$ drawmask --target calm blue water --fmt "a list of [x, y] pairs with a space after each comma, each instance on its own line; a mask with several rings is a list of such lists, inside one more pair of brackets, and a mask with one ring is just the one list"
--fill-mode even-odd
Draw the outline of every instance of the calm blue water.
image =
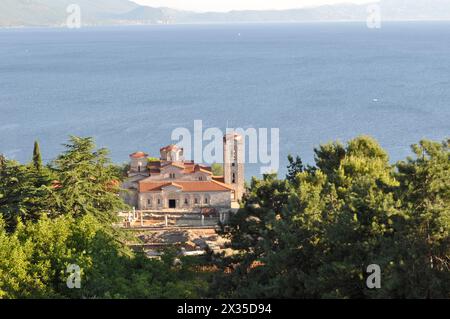
[[[450, 23], [385, 23], [380, 31], [367, 29], [364, 23], [340, 24], [298, 24], [130, 27], [71, 30], [55, 29], [0, 30], [0, 152], [21, 161], [30, 160], [33, 141], [39, 139], [45, 159], [51, 159], [60, 151], [69, 134], [95, 137], [99, 146], [109, 147], [114, 161], [125, 162], [130, 152], [142, 149], [155, 156], [160, 146], [169, 144], [171, 131], [178, 126], [192, 128], [194, 119], [202, 119], [205, 126], [225, 128], [227, 123], [232, 127], [280, 127], [282, 167], [288, 153], [300, 154], [306, 162], [313, 162], [313, 147], [334, 139], [346, 140], [361, 134], [372, 134], [389, 152], [393, 162], [410, 154], [409, 145], [425, 138], [441, 140], [450, 136]], [[247, 176], [259, 173], [258, 167], [247, 168]]]

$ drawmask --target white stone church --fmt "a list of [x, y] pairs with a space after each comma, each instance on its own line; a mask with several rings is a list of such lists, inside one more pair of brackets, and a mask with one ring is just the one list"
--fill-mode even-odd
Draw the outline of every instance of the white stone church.
[[183, 149], [175, 145], [170, 145], [160, 149], [160, 160], [149, 160], [149, 155], [143, 152], [137, 152], [130, 155], [131, 161], [127, 179], [123, 185], [122, 196], [129, 205], [141, 211], [155, 211], [159, 212], [170, 211], [188, 211], [192, 212], [199, 211], [204, 208], [214, 208], [218, 210], [224, 210], [237, 206], [243, 195], [245, 189], [244, 178], [243, 140], [241, 135], [233, 133], [224, 136], [223, 142], [224, 156], [223, 160], [224, 176], [214, 176], [210, 167], [187, 160], [184, 160]]

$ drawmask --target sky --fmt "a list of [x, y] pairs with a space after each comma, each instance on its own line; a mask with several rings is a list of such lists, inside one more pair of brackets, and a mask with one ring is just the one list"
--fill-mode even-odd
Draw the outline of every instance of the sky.
[[363, 4], [370, 2], [378, 2], [373, 0], [131, 0], [142, 5], [146, 5], [156, 7], [164, 7], [201, 12], [210, 11], [219, 11], [221, 12], [233, 10], [264, 10], [277, 9], [277, 10], [298, 8], [310, 6], [315, 6], [328, 4], [347, 3]]

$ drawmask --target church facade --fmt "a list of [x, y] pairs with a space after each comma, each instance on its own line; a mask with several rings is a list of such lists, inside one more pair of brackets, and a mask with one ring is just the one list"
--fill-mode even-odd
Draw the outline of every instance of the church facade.
[[214, 176], [211, 167], [193, 162], [188, 160], [184, 160], [183, 149], [174, 144], [161, 148], [159, 160], [149, 159], [149, 155], [144, 152], [137, 152], [130, 155], [130, 168], [128, 172], [128, 178], [123, 185], [122, 197], [131, 206], [142, 211], [198, 211], [204, 208], [214, 208], [220, 210], [234, 208], [242, 198], [245, 188], [244, 183], [243, 136], [234, 133], [223, 136], [223, 164], [224, 172], [223, 176]]

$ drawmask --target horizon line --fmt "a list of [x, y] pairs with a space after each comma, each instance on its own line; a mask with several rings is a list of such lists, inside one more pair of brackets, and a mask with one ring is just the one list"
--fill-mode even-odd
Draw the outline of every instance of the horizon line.
[[302, 7], [295, 7], [280, 9], [273, 8], [271, 9], [242, 9], [220, 10], [202, 10], [184, 9], [175, 7], [165, 6], [154, 6], [146, 4], [141, 4], [134, 1], [136, 0], [129, 0], [132, 2], [140, 6], [145, 7], [157, 9], [168, 9], [199, 14], [216, 13], [224, 13], [224, 14], [236, 12], [251, 12], [258, 11], [256, 12], [278, 11], [276, 12], [286, 11], [301, 10], [314, 9], [324, 7], [334, 7], [346, 5], [360, 6], [364, 6], [381, 2], [381, 0], [370, 0], [363, 4], [358, 4], [345, 1], [338, 3], [333, 4], [311, 5], [306, 5]]

